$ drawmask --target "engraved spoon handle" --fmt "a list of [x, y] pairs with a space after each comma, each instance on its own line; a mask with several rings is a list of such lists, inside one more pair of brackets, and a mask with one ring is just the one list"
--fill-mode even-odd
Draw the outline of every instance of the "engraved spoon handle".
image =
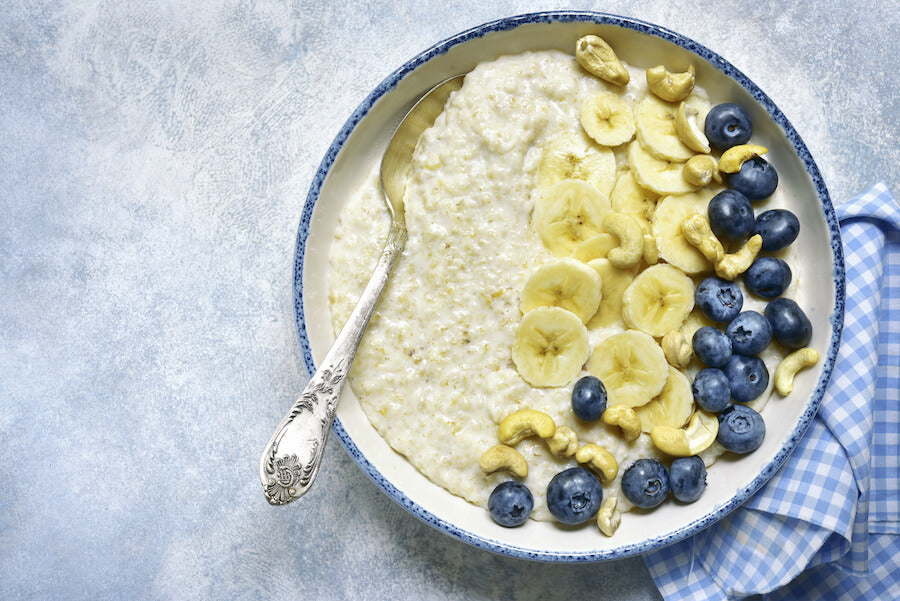
[[267, 501], [273, 505], [284, 505], [302, 496], [311, 486], [318, 472], [328, 435], [331, 429], [336, 407], [350, 368], [368, 324], [388, 280], [390, 273], [404, 246], [406, 239], [406, 231], [402, 215], [395, 217], [392, 221], [387, 241], [370, 279], [350, 316], [324, 359], [291, 409], [282, 420], [270, 439], [260, 461], [260, 478]]

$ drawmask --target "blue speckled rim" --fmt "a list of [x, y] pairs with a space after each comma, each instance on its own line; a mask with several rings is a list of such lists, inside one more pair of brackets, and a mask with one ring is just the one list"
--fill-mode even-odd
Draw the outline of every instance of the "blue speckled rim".
[[492, 32], [509, 30], [525, 24], [561, 22], [585, 22], [616, 26], [654, 36], [678, 45], [704, 59], [742, 86], [760, 104], [783, 130], [804, 164], [821, 202], [823, 214], [829, 229], [834, 265], [835, 305], [831, 319], [832, 337], [820, 378], [807, 407], [794, 429], [779, 451], [754, 480], [740, 490], [728, 501], [705, 516], [665, 536], [653, 537], [641, 542], [612, 549], [568, 554], [523, 548], [473, 534], [439, 518], [411, 500], [390, 482], [364, 456], [337, 419], [334, 423], [334, 431], [350, 455], [369, 477], [398, 504], [431, 526], [478, 548], [519, 558], [552, 562], [589, 562], [622, 558], [654, 550], [688, 537], [713, 524], [738, 507], [769, 480], [792, 452], [812, 421], [830, 380], [839, 346], [844, 317], [845, 279], [843, 254], [838, 222], [823, 179], [807, 147], [789, 121], [768, 96], [745, 75], [727, 61], [702, 45], [667, 29], [634, 19], [600, 13], [567, 11], [524, 14], [487, 23], [461, 33], [437, 44], [409, 61], [381, 82], [356, 109], [341, 129], [325, 155], [311, 184], [299, 226], [294, 265], [294, 304], [300, 344], [305, 365], [310, 375], [315, 372], [315, 367], [306, 331], [303, 308], [302, 271], [311, 218], [324, 181], [337, 155], [356, 126], [380, 97], [392, 89], [410, 72], [457, 45]]

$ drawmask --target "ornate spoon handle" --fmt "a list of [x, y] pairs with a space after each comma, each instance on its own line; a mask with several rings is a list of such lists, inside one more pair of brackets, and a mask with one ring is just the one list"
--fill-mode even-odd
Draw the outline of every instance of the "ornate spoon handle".
[[317, 474], [337, 405], [350, 368], [372, 314], [385, 287], [390, 273], [406, 241], [406, 233], [402, 214], [393, 218], [385, 247], [368, 283], [350, 316], [322, 363], [313, 375], [298, 399], [273, 433], [260, 461], [260, 478], [267, 501], [273, 505], [284, 505], [300, 497], [309, 489]]

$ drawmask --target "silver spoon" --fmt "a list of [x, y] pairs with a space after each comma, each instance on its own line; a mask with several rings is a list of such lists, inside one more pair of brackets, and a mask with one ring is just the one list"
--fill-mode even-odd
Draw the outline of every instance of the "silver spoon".
[[404, 117], [391, 138], [381, 164], [381, 184], [392, 219], [388, 237], [380, 258], [358, 302], [325, 358], [298, 399], [280, 423], [270, 439], [260, 460], [260, 478], [267, 501], [273, 505], [284, 505], [302, 496], [309, 489], [317, 475], [338, 402], [350, 367], [374, 310], [406, 241], [406, 231], [403, 199], [406, 187], [408, 166], [420, 135], [433, 124], [451, 93], [461, 88], [464, 76], [460, 75], [440, 83], [425, 94]]

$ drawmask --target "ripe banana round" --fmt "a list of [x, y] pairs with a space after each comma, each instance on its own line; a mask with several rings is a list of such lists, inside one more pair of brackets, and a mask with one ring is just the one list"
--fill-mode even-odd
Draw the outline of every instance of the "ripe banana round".
[[694, 411], [694, 404], [690, 381], [682, 372], [670, 365], [667, 380], [660, 394], [646, 405], [633, 409], [640, 419], [642, 431], [648, 433], [656, 426], [666, 426], [676, 428], [683, 427]]
[[627, 325], [658, 338], [670, 331], [681, 327], [684, 321], [694, 307], [694, 286], [692, 281], [679, 269], [671, 265], [659, 264], [648, 268], [641, 272], [628, 287], [623, 296], [623, 317]]
[[588, 323], [588, 328], [593, 329], [600, 327], [608, 327], [619, 322], [622, 318], [623, 293], [634, 279], [634, 269], [622, 269], [612, 266], [607, 258], [598, 258], [589, 261], [588, 265], [598, 273], [602, 281], [602, 292], [600, 304], [598, 310], [594, 316]]
[[552, 138], [544, 147], [538, 170], [538, 180], [541, 191], [545, 192], [561, 181], [567, 179], [576, 179], [583, 180], [593, 185], [605, 195], [609, 195], [615, 181], [616, 171], [616, 161], [613, 152], [608, 148], [595, 146], [583, 133], [566, 132]]
[[611, 210], [608, 198], [592, 185], [584, 181], [575, 179], [568, 179], [560, 182], [541, 196], [535, 207], [534, 220], [536, 228], [544, 244], [555, 256], [564, 257], [571, 255], [578, 244], [602, 232], [602, 220]]
[[698, 189], [685, 181], [682, 175], [683, 164], [654, 157], [646, 151], [638, 141], [632, 141], [628, 149], [628, 163], [638, 185], [659, 195], [686, 194]]
[[579, 317], [567, 310], [557, 307], [540, 307], [525, 314], [516, 331], [512, 352], [512, 358], [520, 375], [528, 382], [536, 387], [553, 387], [567, 385], [578, 375], [589, 356], [588, 332]]
[[530, 276], [525, 285], [521, 303], [521, 310], [526, 313], [539, 307], [559, 307], [577, 315], [586, 324], [596, 312], [600, 303], [602, 280], [596, 270], [574, 258], [564, 258], [543, 265]]
[[582, 126], [587, 134], [600, 145], [610, 147], [618, 146], [631, 140], [635, 134], [635, 123], [633, 111], [628, 103], [618, 95], [608, 92], [599, 92], [588, 98], [582, 105], [580, 113], [580, 119]]
[[694, 155], [694, 151], [684, 144], [679, 137], [676, 125], [678, 107], [653, 96], [648, 96], [638, 104], [635, 110], [635, 121], [637, 133], [637, 138], [645, 150], [655, 157], [669, 161], [684, 162]]
[[656, 207], [657, 195], [644, 189], [638, 185], [632, 172], [625, 170], [617, 179], [610, 195], [611, 206], [613, 211], [628, 214], [637, 220], [643, 225], [649, 225]]
[[629, 330], [606, 338], [592, 354], [588, 363], [588, 371], [602, 381], [607, 390], [609, 404], [636, 407], [646, 404], [659, 394], [664, 386], [668, 376], [668, 366], [662, 349], [652, 337], [645, 333], [635, 330]]
[[711, 270], [713, 266], [700, 251], [688, 242], [683, 233], [682, 226], [683, 222], [694, 215], [706, 216], [708, 203], [714, 194], [707, 187], [696, 193], [668, 196], [660, 201], [654, 214], [652, 229], [657, 245], [660, 257], [672, 265], [691, 275]]

